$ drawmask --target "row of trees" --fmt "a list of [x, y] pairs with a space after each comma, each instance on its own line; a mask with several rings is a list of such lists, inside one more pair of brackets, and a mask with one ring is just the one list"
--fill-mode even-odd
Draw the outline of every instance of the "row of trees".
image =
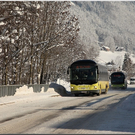
[[1, 1], [0, 4], [0, 66], [1, 64], [0, 71], [0, 84], [4, 85], [11, 84], [32, 84], [39, 83], [37, 84], [45, 83], [45, 80], [49, 79], [53, 80], [59, 76], [63, 76], [65, 73], [69, 64], [78, 59], [83, 59], [87, 57], [85, 51], [78, 35], [79, 29], [79, 22], [75, 15], [70, 14], [69, 9], [71, 5], [69, 1], [64, 2], [56, 1], [11, 1]]

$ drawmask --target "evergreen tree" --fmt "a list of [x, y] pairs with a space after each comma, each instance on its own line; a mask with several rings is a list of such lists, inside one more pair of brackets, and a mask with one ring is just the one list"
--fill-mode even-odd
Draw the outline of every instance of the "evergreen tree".
[[132, 72], [132, 65], [133, 65], [128, 53], [127, 52], [124, 56], [124, 62], [123, 60], [122, 70], [126, 71], [129, 78], [131, 76]]

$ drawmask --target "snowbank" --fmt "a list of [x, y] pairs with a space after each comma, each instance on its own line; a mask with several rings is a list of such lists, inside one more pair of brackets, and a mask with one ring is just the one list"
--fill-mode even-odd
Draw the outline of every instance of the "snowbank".
[[33, 90], [33, 88], [32, 87], [28, 88], [29, 87], [25, 85], [21, 87], [16, 89], [16, 92], [14, 96], [19, 95], [29, 94], [34, 93]]
[[[56, 94], [60, 93], [60, 94], [64, 92], [67, 93], [65, 92], [70, 92], [70, 83], [69, 83], [64, 80], [58, 79], [56, 83], [51, 83], [50, 87], [51, 86], [53, 85], [54, 87], [47, 88], [49, 89], [45, 92], [44, 92], [44, 88], [42, 88], [40, 93], [48, 93], [46, 94], [52, 93], [52, 94], [56, 93], [54, 94], [58, 93]], [[18, 96], [23, 95], [24, 96], [25, 95], [32, 94], [36, 94], [33, 92], [33, 88], [31, 87], [29, 87], [25, 85], [21, 87], [16, 89], [16, 92], [14, 96], [16, 96], [20, 95]]]
[[64, 88], [68, 91], [72, 91], [70, 89], [70, 83], [64, 80], [58, 79], [57, 80], [57, 84], [62, 85], [64, 87], [66, 87]]

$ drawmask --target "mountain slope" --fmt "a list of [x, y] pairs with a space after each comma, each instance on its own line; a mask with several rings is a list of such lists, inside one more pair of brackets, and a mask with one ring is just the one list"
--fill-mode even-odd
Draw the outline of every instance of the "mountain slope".
[[135, 30], [134, 32], [135, 26], [135, 15], [134, 17], [135, 11], [135, 2], [131, 1], [75, 1], [71, 2], [73, 3], [71, 7], [71, 12], [76, 15], [79, 19], [80, 23], [80, 35], [82, 40], [86, 46], [86, 47], [93, 46], [98, 47], [104, 45], [109, 46], [113, 52], [117, 46], [126, 48], [126, 51], [134, 53], [135, 49], [134, 45], [135, 41]]

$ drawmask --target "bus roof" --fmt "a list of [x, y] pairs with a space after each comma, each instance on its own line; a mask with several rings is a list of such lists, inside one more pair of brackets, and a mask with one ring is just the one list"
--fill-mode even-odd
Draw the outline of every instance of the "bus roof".
[[100, 68], [98, 69], [106, 72], [107, 70], [106, 66], [95, 62], [94, 60], [89, 59], [86, 59], [82, 60], [78, 60], [72, 63], [69, 67], [69, 68], [79, 63], [80, 64], [87, 64], [85, 63], [90, 64], [96, 65]]
[[79, 63], [80, 64], [84, 64], [88, 63], [95, 64], [96, 66], [97, 63], [95, 61], [91, 60], [87, 59], [89, 60], [85, 59], [87, 60], [78, 60], [74, 62], [70, 65], [70, 67]]
[[127, 75], [126, 72], [121, 71], [117, 71], [112, 73], [111, 74], [111, 75], [116, 74], [123, 74], [125, 77]]

